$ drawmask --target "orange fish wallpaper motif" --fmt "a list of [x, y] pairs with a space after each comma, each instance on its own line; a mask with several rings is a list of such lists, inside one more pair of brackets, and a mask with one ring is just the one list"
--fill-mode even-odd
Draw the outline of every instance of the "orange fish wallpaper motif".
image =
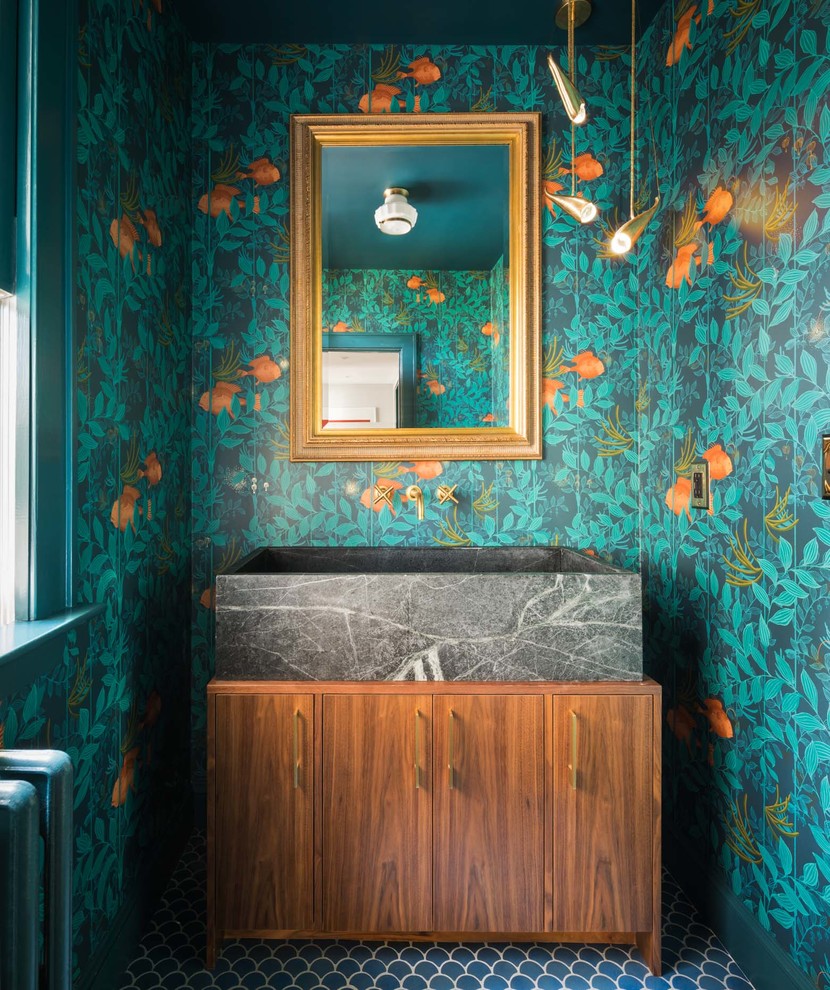
[[[62, 203], [72, 213], [74, 261], [67, 278], [72, 325], [73, 460], [70, 491], [51, 492], [50, 511], [62, 512], [65, 498], [73, 511], [73, 606], [96, 606], [99, 612], [44, 647], [44, 673], [12, 686], [0, 672], [0, 745], [9, 748], [56, 748], [69, 754], [74, 772], [72, 986], [89, 984], [106, 954], [105, 941], [158, 868], [159, 858], [184, 826], [191, 802], [188, 708], [191, 672], [189, 613], [191, 606], [191, 431], [193, 419], [191, 289], [192, 190], [191, 153], [191, 51], [174, 5], [158, 0], [82, 0], [66, 68], [76, 76], [72, 99], [75, 149], [72, 186]], [[243, 351], [247, 359], [266, 352], [264, 348]]]
[[[759, 947], [770, 938], [811, 984], [822, 987], [829, 971], [822, 887], [830, 873], [830, 740], [827, 730], [830, 690], [825, 648], [830, 620], [824, 594], [830, 550], [830, 513], [820, 498], [820, 437], [830, 430], [830, 339], [824, 329], [827, 287], [830, 283], [830, 78], [825, 70], [830, 11], [826, 4], [709, 2], [666, 5], [640, 46], [641, 100], [651, 106], [665, 207], [641, 248], [641, 382], [639, 440], [644, 595], [650, 609], [645, 645], [649, 668], [665, 690], [664, 775], [672, 782], [664, 809], [667, 843], [680, 879], [701, 880], [718, 895], [718, 910], [751, 912]], [[709, 462], [711, 512], [691, 508], [691, 464]]]
[[[542, 47], [388, 45], [287, 47], [190, 44], [170, 3], [132, 0], [116, 15], [104, 0], [84, 0], [78, 50], [76, 235], [77, 601], [104, 604], [105, 613], [71, 635], [54, 671], [19, 693], [0, 692], [4, 745], [54, 745], [72, 754], [77, 789], [75, 885], [85, 910], [75, 933], [75, 983], [149, 865], [148, 850], [162, 850], [193, 784], [204, 789], [205, 686], [211, 674], [215, 575], [260, 545], [572, 545], [643, 572], [647, 669], [665, 685], [666, 850], [673, 869], [699, 875], [718, 899], [733, 895], [816, 987], [829, 971], [822, 884], [830, 873], [827, 617], [823, 609], [830, 523], [819, 492], [818, 442], [829, 431], [827, 306], [830, 119], [824, 63], [830, 20], [827, 4], [722, 0], [665, 4], [637, 46], [643, 147], [634, 194], [645, 203], [659, 190], [662, 207], [631, 256], [609, 259], [606, 233], [627, 210], [627, 54], [580, 46], [580, 82], [590, 107], [618, 106], [617, 114], [593, 112], [570, 155], [570, 131], [556, 102]], [[544, 460], [537, 462], [453, 462], [435, 463], [293, 464], [287, 460], [290, 396], [287, 129], [291, 113], [410, 113], [520, 110], [543, 113], [542, 266]], [[505, 423], [509, 397], [493, 388], [474, 394], [482, 358], [510, 355], [509, 321], [496, 299], [464, 329], [452, 320], [459, 294], [410, 270], [395, 285], [367, 295], [367, 314], [390, 328], [440, 322], [447, 360], [422, 367], [418, 394], [433, 404], [464, 401], [476, 426]], [[400, 488], [414, 482], [459, 484], [460, 505], [416, 523]], [[543, 195], [570, 189], [572, 177], [602, 211], [600, 225], [580, 230]], [[710, 463], [713, 514], [690, 509], [689, 457]], [[372, 510], [371, 491], [384, 478], [393, 488], [394, 512]], [[329, 327], [358, 331], [348, 308], [325, 319]], [[192, 720], [188, 728], [174, 703], [190, 691]], [[489, 320], [501, 335], [498, 347], [481, 330]], [[653, 126], [657, 155], [647, 153]]]

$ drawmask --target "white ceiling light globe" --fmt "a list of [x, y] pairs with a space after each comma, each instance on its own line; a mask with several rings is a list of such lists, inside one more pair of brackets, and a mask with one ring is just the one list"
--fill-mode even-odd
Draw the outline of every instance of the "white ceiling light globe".
[[415, 225], [418, 215], [417, 210], [408, 203], [408, 190], [398, 187], [394, 187], [384, 190], [384, 204], [375, 211], [375, 221], [378, 228], [385, 234], [396, 236], [407, 234]]

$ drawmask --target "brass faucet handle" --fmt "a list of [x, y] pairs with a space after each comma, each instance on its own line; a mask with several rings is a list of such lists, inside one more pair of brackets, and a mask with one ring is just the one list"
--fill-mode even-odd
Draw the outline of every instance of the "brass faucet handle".
[[455, 494], [458, 485], [449, 486], [447, 485], [440, 485], [437, 489], [437, 496], [440, 504], [444, 504], [448, 502], [452, 502], [458, 505], [458, 499]]
[[373, 501], [376, 506], [379, 503], [385, 503], [390, 509], [394, 509], [392, 498], [394, 490], [393, 486], [383, 485], [376, 483], [374, 487], [374, 497]]

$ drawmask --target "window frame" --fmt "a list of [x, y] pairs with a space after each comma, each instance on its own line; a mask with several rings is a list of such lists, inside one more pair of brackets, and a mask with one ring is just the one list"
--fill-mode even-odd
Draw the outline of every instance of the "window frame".
[[0, 99], [0, 293], [12, 294], [14, 290], [14, 265], [15, 247], [14, 242], [16, 183], [17, 107], [17, 0], [0, 0], [0, 94], [14, 94], [11, 100]]
[[41, 620], [73, 606], [73, 519], [75, 503], [72, 466], [74, 406], [74, 358], [71, 279], [75, 268], [72, 232], [74, 194], [77, 3], [62, 0], [18, 0], [18, 202], [16, 288], [21, 336], [20, 361], [29, 363], [28, 388], [21, 389], [20, 412], [28, 415], [29, 435], [17, 462], [25, 471], [25, 494], [28, 498], [28, 512], [18, 510], [19, 519], [29, 518], [24, 540], [17, 540], [18, 619]]
[[[76, 93], [78, 22], [76, 0], [13, 0], [17, 8], [16, 208], [14, 287], [18, 313], [18, 379], [15, 566], [16, 582], [16, 621], [0, 629], [0, 689], [5, 693], [31, 681], [55, 663], [67, 631], [102, 610], [102, 604], [75, 608], [75, 509], [74, 453], [76, 440], [74, 319], [73, 314], [75, 259], [74, 245]], [[1, 0], [5, 17], [8, 0]]]

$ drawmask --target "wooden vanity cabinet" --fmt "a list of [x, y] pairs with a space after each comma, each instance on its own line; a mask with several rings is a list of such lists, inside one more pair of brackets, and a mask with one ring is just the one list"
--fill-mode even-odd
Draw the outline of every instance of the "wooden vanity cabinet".
[[500, 940], [637, 942], [654, 974], [660, 973], [660, 687], [652, 681], [611, 683], [309, 682], [212, 682], [208, 699], [208, 965], [215, 963], [216, 941], [228, 937], [336, 937], [438, 940]]

